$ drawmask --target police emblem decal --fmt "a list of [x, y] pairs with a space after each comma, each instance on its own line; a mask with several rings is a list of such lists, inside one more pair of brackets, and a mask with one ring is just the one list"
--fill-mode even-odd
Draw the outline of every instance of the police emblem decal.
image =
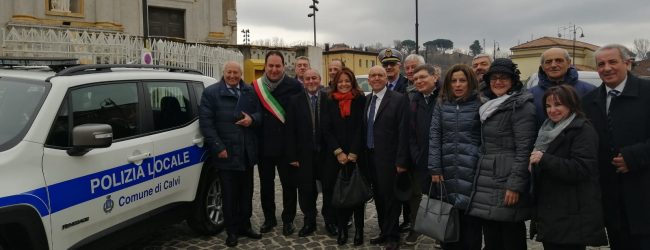
[[110, 213], [112, 210], [114, 206], [114, 201], [112, 200], [110, 195], [107, 195], [106, 200], [103, 206], [103, 211], [106, 213]]
[[392, 51], [390, 48], [388, 49], [386, 49], [385, 56], [386, 57], [391, 57], [393, 56]]

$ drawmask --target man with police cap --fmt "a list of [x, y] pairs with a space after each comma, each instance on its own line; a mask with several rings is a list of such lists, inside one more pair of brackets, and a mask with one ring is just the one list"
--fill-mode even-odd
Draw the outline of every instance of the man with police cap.
[[400, 74], [400, 69], [401, 65], [402, 55], [399, 51], [395, 49], [388, 48], [379, 52], [378, 59], [381, 63], [387, 74], [388, 82], [386, 87], [390, 90], [405, 94], [408, 84], [408, 79]]

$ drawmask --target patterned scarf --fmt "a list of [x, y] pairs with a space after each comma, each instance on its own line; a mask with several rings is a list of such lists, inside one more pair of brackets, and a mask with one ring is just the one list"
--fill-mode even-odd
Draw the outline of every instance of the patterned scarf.
[[351, 103], [354, 98], [354, 95], [350, 92], [343, 93], [339, 92], [333, 92], [332, 95], [338, 102], [340, 110], [340, 114], [342, 118], [345, 118], [350, 116], [351, 110]]

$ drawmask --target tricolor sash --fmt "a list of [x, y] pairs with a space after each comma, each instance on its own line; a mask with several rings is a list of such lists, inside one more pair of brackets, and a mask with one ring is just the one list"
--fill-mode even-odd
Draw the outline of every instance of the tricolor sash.
[[268, 88], [263, 82], [262, 78], [259, 78], [253, 81], [253, 87], [260, 101], [266, 110], [267, 110], [283, 123], [285, 122], [285, 112], [282, 106], [278, 102], [268, 89]]

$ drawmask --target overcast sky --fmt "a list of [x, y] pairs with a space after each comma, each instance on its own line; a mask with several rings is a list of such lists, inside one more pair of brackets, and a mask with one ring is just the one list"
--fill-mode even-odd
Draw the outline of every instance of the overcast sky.
[[[454, 47], [466, 50], [474, 40], [486, 41], [486, 51], [491, 51], [495, 39], [502, 50], [544, 36], [557, 37], [558, 29], [574, 24], [583, 29], [585, 37], [580, 39], [580, 28], [578, 28], [578, 40], [601, 46], [608, 43], [621, 43], [631, 48], [634, 38], [643, 38], [650, 39], [650, 0], [620, 0], [616, 1], [594, 0], [488, 0], [419, 0], [419, 36], [420, 46], [427, 41], [443, 38], [453, 41]], [[361, 44], [370, 45], [380, 42], [386, 46], [393, 46], [393, 40], [415, 39], [415, 0], [319, 0], [317, 16], [317, 43], [345, 43], [351, 46]], [[249, 29], [252, 41], [277, 37], [282, 38], [286, 43], [291, 44], [301, 41], [313, 42], [313, 20], [307, 17], [312, 0], [237, 0], [238, 29]], [[574, 35], [567, 30], [563, 31], [570, 40]], [[242, 43], [242, 35], [239, 31], [238, 43]]]

